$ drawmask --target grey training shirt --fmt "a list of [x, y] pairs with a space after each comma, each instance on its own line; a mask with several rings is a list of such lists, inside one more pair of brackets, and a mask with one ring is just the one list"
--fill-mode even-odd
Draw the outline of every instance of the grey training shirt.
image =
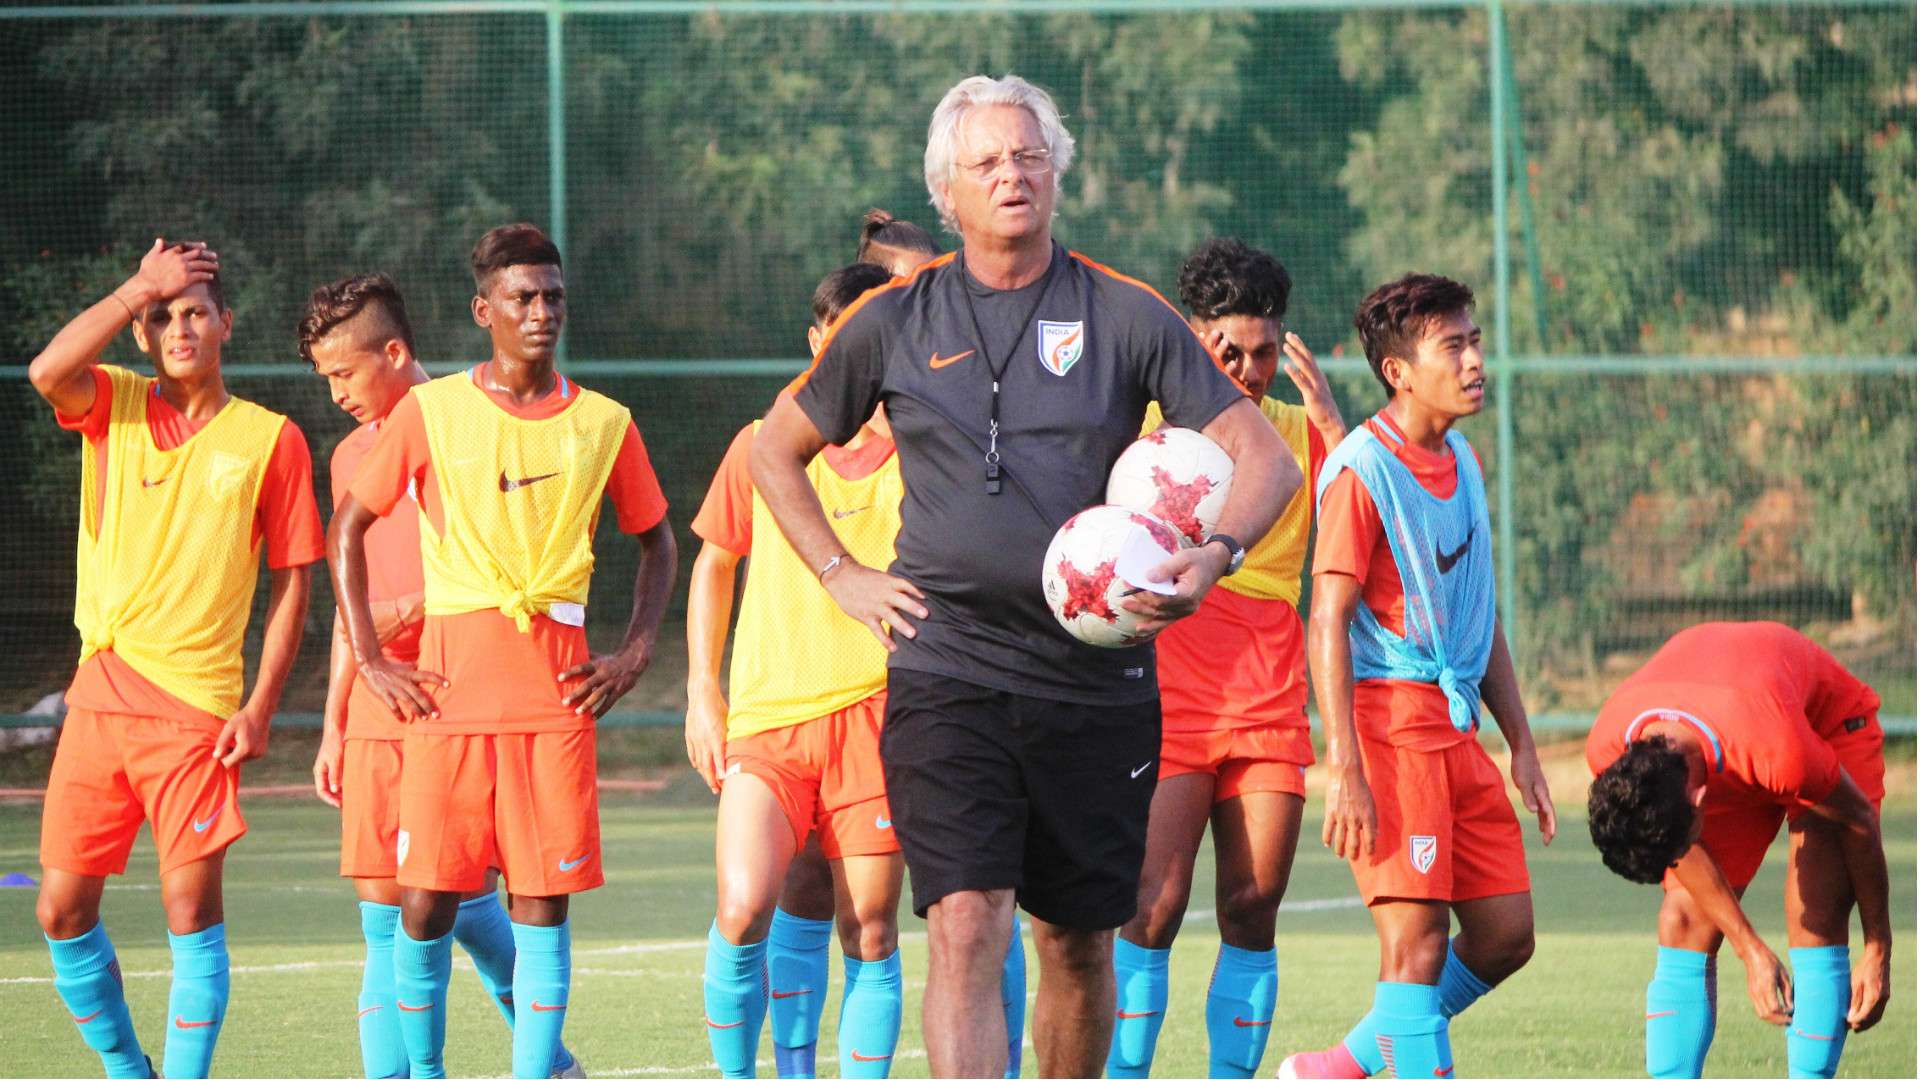
[[[1088, 646], [1069, 636], [1048, 611], [1041, 588], [1042, 558], [1057, 528], [1076, 512], [1102, 502], [1111, 465], [1139, 433], [1148, 401], [1158, 400], [1170, 424], [1198, 429], [1245, 395], [1216, 365], [1181, 317], [1156, 292], [1057, 245], [1043, 281], [1015, 290], [990, 290], [967, 275], [959, 255], [946, 256], [864, 297], [840, 322], [795, 400], [829, 442], [846, 442], [884, 400], [900, 458], [905, 492], [893, 571], [925, 592], [930, 613], [911, 640], [897, 634], [890, 665], [1038, 698], [1088, 704], [1131, 703], [1152, 699], [1158, 692], [1151, 645], [1115, 650]], [[1000, 492], [985, 491], [992, 371], [1000, 370]]]

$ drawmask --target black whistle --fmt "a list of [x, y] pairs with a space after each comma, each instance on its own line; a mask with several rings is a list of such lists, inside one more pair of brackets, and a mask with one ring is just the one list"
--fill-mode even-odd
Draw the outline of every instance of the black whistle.
[[990, 461], [986, 465], [986, 475], [985, 490], [987, 494], [999, 494], [1001, 489], [999, 464]]

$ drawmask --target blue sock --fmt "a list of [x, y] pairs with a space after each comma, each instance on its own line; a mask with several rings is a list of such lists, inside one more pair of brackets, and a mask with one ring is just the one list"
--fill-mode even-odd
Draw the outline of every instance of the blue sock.
[[1004, 1080], [1017, 1080], [1021, 1072], [1026, 1000], [1026, 968], [1024, 946], [1019, 918], [1016, 910], [1008, 949], [1003, 965], [1001, 991], [1008, 1042], [1008, 1062]]
[[1851, 1000], [1849, 949], [1842, 945], [1788, 949], [1794, 989], [1794, 1010], [1787, 1034], [1788, 1077], [1833, 1078], [1849, 1032], [1846, 1019]]
[[1107, 1076], [1115, 1078], [1147, 1077], [1168, 1001], [1168, 980], [1167, 967], [1170, 950], [1144, 948], [1115, 935], [1114, 962], [1116, 981], [1116, 1016], [1107, 1064]]
[[1650, 1077], [1700, 1077], [1715, 1030], [1715, 964], [1708, 953], [1660, 946], [1653, 978], [1647, 987], [1645, 1033], [1646, 1070]]
[[496, 892], [463, 901], [459, 906], [451, 935], [470, 957], [485, 989], [511, 1028], [514, 1022], [513, 981], [516, 956], [515, 941], [511, 924]]
[[173, 974], [169, 1002], [170, 1019], [165, 1042], [163, 1073], [168, 1078], [207, 1077], [230, 993], [229, 964], [224, 923], [185, 935], [168, 934], [173, 963]]
[[711, 1050], [723, 1077], [748, 1078], [755, 1076], [756, 1053], [767, 1002], [765, 959], [768, 944], [764, 941], [735, 946], [718, 932], [717, 921], [710, 928], [703, 981], [706, 1025]]
[[108, 1078], [149, 1076], [149, 1069], [132, 1024], [125, 997], [116, 954], [102, 924], [97, 923], [91, 930], [77, 937], [63, 940], [47, 938], [55, 975], [54, 987], [74, 1020], [86, 1045], [100, 1055]]
[[817, 1042], [828, 983], [828, 955], [834, 921], [805, 919], [776, 907], [769, 933], [766, 958], [770, 999], [768, 1009], [777, 1073], [781, 1078], [810, 1078], [815, 1075]]
[[902, 1012], [902, 985], [900, 956], [897, 948], [890, 956], [880, 961], [863, 962], [852, 956], [844, 958], [845, 988], [840, 1013], [837, 1037], [840, 1059], [840, 1075], [845, 1078], [883, 1078], [888, 1075], [899, 1037]]
[[1210, 983], [1205, 1012], [1209, 1043], [1209, 1076], [1249, 1079], [1259, 1065], [1268, 1040], [1277, 997], [1277, 966], [1275, 950], [1251, 951], [1221, 943]]
[[1443, 1077], [1451, 1075], [1453, 1062], [1448, 1031], [1448, 1019], [1441, 1013], [1438, 989], [1432, 984], [1377, 982], [1373, 1011], [1378, 1051], [1385, 1064], [1396, 1076]]
[[517, 956], [511, 989], [516, 1011], [513, 1027], [513, 1065], [515, 1077], [545, 1080], [562, 1060], [562, 1034], [569, 1001], [571, 969], [571, 939], [569, 922], [565, 920], [555, 926], [510, 925]]
[[452, 933], [425, 941], [413, 939], [402, 925], [394, 938], [393, 964], [398, 1021], [409, 1062], [409, 1074], [417, 1080], [445, 1077], [444, 1055], [447, 992], [451, 968]]
[[358, 1024], [364, 1072], [368, 1078], [403, 1078], [408, 1076], [408, 1061], [397, 1018], [393, 962], [395, 936], [399, 927], [400, 908], [361, 900], [359, 904], [363, 935], [366, 942], [366, 958], [358, 1004]]
[[1458, 1015], [1481, 997], [1490, 991], [1491, 987], [1471, 971], [1460, 959], [1454, 947], [1454, 942], [1450, 942], [1438, 987], [1442, 1015], [1450, 1019]]

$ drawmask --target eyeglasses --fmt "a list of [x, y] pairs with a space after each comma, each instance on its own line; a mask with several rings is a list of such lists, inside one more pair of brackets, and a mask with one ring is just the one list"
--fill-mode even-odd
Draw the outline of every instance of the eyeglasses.
[[1027, 177], [1035, 177], [1048, 173], [1052, 167], [1050, 151], [1044, 148], [1017, 149], [1008, 155], [997, 155], [957, 164], [957, 168], [975, 180], [985, 182], [997, 175], [1006, 161], [1010, 160], [1019, 173]]

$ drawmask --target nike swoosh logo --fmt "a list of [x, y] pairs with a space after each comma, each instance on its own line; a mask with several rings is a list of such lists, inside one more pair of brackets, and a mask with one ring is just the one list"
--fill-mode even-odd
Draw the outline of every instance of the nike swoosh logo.
[[842, 519], [864, 511], [871, 508], [871, 505], [851, 509], [843, 510], [837, 509], [832, 512], [832, 516], [836, 519]]
[[363, 1018], [372, 1013], [380, 1010], [383, 1006], [379, 1005], [375, 1005], [360, 1010], [358, 1014], [358, 1018]]
[[850, 1049], [849, 1052], [853, 1060], [864, 1062], [873, 1062], [884, 1061], [890, 1059], [892, 1055], [867, 1056], [855, 1050]]
[[563, 1011], [567, 1008], [567, 1004], [547, 1005], [535, 1001], [530, 1003], [530, 1007], [537, 1012]]
[[1669, 1016], [1676, 1015], [1677, 1010], [1664, 1010], [1666, 1011], [1653, 1012], [1645, 1014], [1645, 1019], [1650, 1020]]
[[811, 989], [802, 989], [793, 991], [771, 991], [771, 997], [775, 1000], [783, 1000], [799, 996], [809, 995], [812, 993]]
[[199, 833], [204, 833], [213, 823], [219, 816], [224, 807], [218, 807], [205, 820], [192, 822], [193, 829]]
[[150, 488], [162, 485], [167, 481], [168, 477], [162, 477], [157, 480], [148, 480], [142, 477], [142, 484], [143, 488]]
[[733, 1023], [725, 1024], [719, 1024], [714, 1022], [709, 1018], [703, 1018], [708, 1027], [718, 1030], [724, 1030], [741, 1027], [745, 1024], [745, 1019]]
[[72, 1018], [76, 1024], [86, 1024], [93, 1020], [102, 1014], [103, 1010], [98, 1010], [84, 1017], [78, 1016], [73, 1016]]
[[1233, 1022], [1236, 1027], [1245, 1028], [1249, 1028], [1267, 1026], [1271, 1026], [1271, 1021], [1253, 1021], [1247, 1020], [1238, 1016], [1234, 1016]]
[[190, 1030], [212, 1026], [219, 1021], [211, 1019], [207, 1020], [190, 1022], [180, 1017], [175, 1018], [175, 1028], [182, 1030]]
[[583, 856], [571, 861], [563, 859], [559, 861], [558, 868], [560, 872], [569, 872], [583, 864], [591, 856]]
[[1456, 550], [1449, 555], [1441, 552], [1436, 548], [1436, 562], [1440, 573], [1445, 574], [1450, 572], [1458, 561], [1467, 551], [1471, 544], [1473, 533], [1471, 527], [1466, 538]]
[[882, 817], [877, 816], [875, 820], [875, 829], [886, 829], [891, 828], [892, 823], [890, 818]]
[[409, 1005], [403, 1002], [396, 1002], [397, 1007], [402, 1011], [413, 1012], [422, 1012], [427, 1011], [433, 1008], [432, 1002], [415, 1006]]
[[1454, 1066], [1436, 1067], [1434, 1071], [1434, 1077], [1443, 1078], [1451, 1076], [1454, 1070]]
[[930, 357], [929, 365], [931, 369], [938, 370], [965, 358], [973, 354], [974, 350], [970, 350], [942, 358], [935, 352]]
[[1136, 778], [1154, 763], [1150, 759], [1149, 762], [1145, 763], [1131, 771], [1130, 778]]
[[519, 479], [510, 479], [504, 471], [500, 474], [499, 481], [500, 490], [504, 493], [511, 492], [546, 479], [561, 475], [556, 472]]
[[1136, 1012], [1117, 1011], [1115, 1016], [1119, 1019], [1129, 1019], [1146, 1018], [1159, 1015], [1159, 1011]]
[[1835, 1037], [1828, 1035], [1820, 1035], [1797, 1028], [1794, 1029], [1795, 1034], [1819, 1041], [1835, 1041]]

